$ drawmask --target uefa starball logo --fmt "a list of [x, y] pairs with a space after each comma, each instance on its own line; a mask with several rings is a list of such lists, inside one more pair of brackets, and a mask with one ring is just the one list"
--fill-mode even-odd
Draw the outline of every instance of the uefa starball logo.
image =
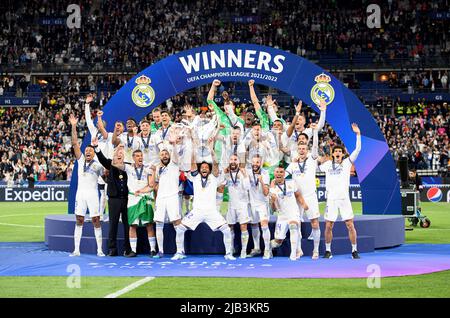
[[325, 74], [326, 73], [320, 73], [322, 74], [316, 76], [315, 78], [316, 84], [312, 87], [311, 92], [311, 98], [313, 102], [317, 105], [319, 105], [321, 100], [325, 101], [326, 105], [329, 105], [334, 99], [335, 94], [334, 89], [329, 83], [331, 81], [331, 77]]
[[433, 188], [428, 189], [427, 194], [427, 198], [432, 202], [440, 202], [442, 198], [442, 194], [443, 196], [441, 189], [440, 189], [436, 187], [431, 187]]
[[155, 98], [155, 93], [152, 87], [149, 85], [151, 82], [150, 78], [144, 75], [142, 75], [135, 80], [135, 83], [138, 85], [133, 89], [132, 94], [132, 99], [135, 105], [139, 107], [149, 107], [153, 102]]

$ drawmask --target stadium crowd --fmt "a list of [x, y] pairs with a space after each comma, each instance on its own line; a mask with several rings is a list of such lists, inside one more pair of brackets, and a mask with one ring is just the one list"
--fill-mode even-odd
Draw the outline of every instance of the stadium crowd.
[[68, 15], [66, 8], [72, 2], [64, 0], [50, 1], [31, 0], [27, 1], [2, 2], [0, 13], [0, 64], [11, 67], [32, 64], [38, 69], [50, 65], [60, 65], [66, 63], [81, 63], [102, 68], [103, 66], [140, 69], [170, 54], [205, 44], [237, 42], [262, 44], [289, 51], [302, 56], [310, 57], [331, 54], [352, 60], [360, 54], [369, 53], [373, 58], [371, 63], [382, 63], [394, 59], [411, 58], [418, 61], [430, 57], [450, 57], [450, 20], [438, 16], [447, 11], [447, 1], [442, 0], [426, 1], [421, 0], [383, 1], [373, 1], [382, 7], [382, 28], [368, 28], [366, 22], [368, 2], [330, 0], [321, 2], [319, 8], [316, 1], [309, 0], [300, 2], [292, 0], [247, 2], [242, 0], [220, 1], [216, 0], [134, 1], [77, 1], [81, 8], [81, 28], [67, 28], [65, 21]]
[[[32, 178], [36, 181], [53, 180], [70, 180], [74, 160], [71, 155], [70, 134], [68, 123], [69, 114], [73, 113], [80, 118], [79, 124], [79, 138], [83, 137], [87, 129], [82, 106], [83, 96], [76, 93], [43, 98], [39, 108], [0, 108], [0, 159], [0, 178], [10, 184], [23, 185], [28, 178]], [[416, 111], [409, 115], [401, 115], [391, 116], [374, 113], [374, 117], [385, 136], [395, 160], [402, 155], [408, 156], [411, 168], [448, 170], [450, 150], [448, 124], [450, 115], [447, 103], [424, 103], [416, 107]], [[169, 109], [174, 123], [182, 120], [183, 108], [185, 104], [193, 105], [199, 113], [206, 111], [206, 101], [197, 96], [178, 95], [160, 107]], [[329, 125], [323, 129], [327, 132], [320, 135], [319, 151], [322, 155], [329, 154], [332, 145], [340, 142], [339, 138]], [[245, 118], [246, 112], [254, 112], [254, 107], [250, 104], [241, 103], [236, 106], [236, 112], [241, 118]], [[280, 104], [279, 115], [289, 124], [293, 116], [293, 107], [287, 108]], [[304, 107], [303, 110], [307, 124], [318, 121], [318, 115], [308, 107]], [[107, 100], [104, 96], [99, 96], [91, 107], [94, 119], [97, 112]], [[147, 119], [152, 120], [152, 115], [148, 114]]]

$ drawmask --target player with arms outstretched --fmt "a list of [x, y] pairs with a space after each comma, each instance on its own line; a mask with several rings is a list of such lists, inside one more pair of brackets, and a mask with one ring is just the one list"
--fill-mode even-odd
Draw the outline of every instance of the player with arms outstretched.
[[318, 167], [320, 170], [326, 173], [326, 188], [327, 196], [326, 209], [324, 217], [326, 221], [325, 235], [326, 247], [324, 258], [332, 258], [331, 247], [333, 226], [339, 214], [347, 226], [349, 238], [352, 245], [352, 259], [360, 259], [357, 250], [357, 235], [353, 220], [354, 216], [350, 199], [349, 194], [350, 174], [352, 165], [356, 160], [361, 149], [361, 137], [360, 130], [356, 123], [352, 123], [352, 129], [356, 136], [356, 147], [349, 157], [343, 159], [345, 151], [343, 146], [335, 146], [332, 150], [332, 160], [328, 160]]

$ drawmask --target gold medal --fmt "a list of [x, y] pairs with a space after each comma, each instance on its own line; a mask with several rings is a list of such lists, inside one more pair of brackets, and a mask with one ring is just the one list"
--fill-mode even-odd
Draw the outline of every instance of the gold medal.
[[302, 179], [305, 175], [305, 173], [301, 173], [300, 176]]

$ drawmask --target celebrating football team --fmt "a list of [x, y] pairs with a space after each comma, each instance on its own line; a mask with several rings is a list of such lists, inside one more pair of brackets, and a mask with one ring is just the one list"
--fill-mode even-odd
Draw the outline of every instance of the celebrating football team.
[[[235, 113], [235, 105], [225, 90], [222, 94], [223, 106], [216, 105], [215, 96], [221, 82], [214, 79], [207, 97], [208, 109], [197, 113], [191, 105], [184, 106], [182, 120], [176, 124], [167, 110], [157, 108], [152, 111], [152, 121], [145, 119], [139, 123], [131, 117], [125, 123], [117, 121], [109, 133], [101, 111], [97, 111], [97, 124], [92, 120], [89, 106], [93, 96], [87, 96], [85, 106], [86, 121], [92, 140], [82, 154], [77, 138], [76, 126], [79, 120], [71, 114], [72, 143], [78, 163], [78, 186], [75, 205], [76, 223], [74, 234], [74, 251], [70, 256], [79, 256], [84, 218], [88, 210], [94, 226], [98, 255], [103, 257], [101, 224], [108, 195], [110, 228], [108, 247], [108, 256], [117, 256], [116, 237], [120, 217], [125, 231], [124, 255], [131, 258], [137, 255], [137, 227], [146, 227], [151, 258], [164, 258], [165, 224], [172, 223], [175, 230], [176, 254], [170, 258], [177, 261], [186, 258], [184, 244], [186, 231], [194, 231], [200, 223], [205, 222], [212, 231], [222, 232], [226, 260], [259, 256], [271, 260], [274, 250], [285, 244], [290, 246], [290, 260], [296, 261], [303, 256], [301, 222], [309, 222], [312, 230], [308, 239], [313, 241], [312, 260], [318, 260], [321, 235], [319, 224], [320, 212], [316, 188], [316, 171], [325, 172], [326, 198], [324, 239], [325, 251], [322, 258], [332, 259], [333, 226], [339, 215], [346, 225], [354, 259], [360, 258], [357, 248], [357, 235], [353, 220], [354, 216], [349, 196], [350, 173], [361, 148], [360, 130], [356, 124], [351, 125], [356, 137], [356, 149], [348, 156], [345, 147], [338, 145], [332, 147], [330, 157], [320, 156], [318, 151], [319, 135], [325, 123], [327, 105], [324, 99], [319, 101], [320, 120], [305, 127], [306, 121], [302, 113], [302, 101], [295, 108], [295, 115], [290, 125], [278, 116], [278, 103], [268, 94], [261, 105], [254, 88], [254, 79], [248, 82], [251, 99], [255, 112], [246, 112], [242, 118]], [[273, 237], [269, 229], [271, 217], [277, 215]], [[222, 212], [224, 193], [228, 198], [226, 209]], [[242, 244], [235, 247], [235, 239]], [[289, 232], [289, 239], [284, 242]]]

